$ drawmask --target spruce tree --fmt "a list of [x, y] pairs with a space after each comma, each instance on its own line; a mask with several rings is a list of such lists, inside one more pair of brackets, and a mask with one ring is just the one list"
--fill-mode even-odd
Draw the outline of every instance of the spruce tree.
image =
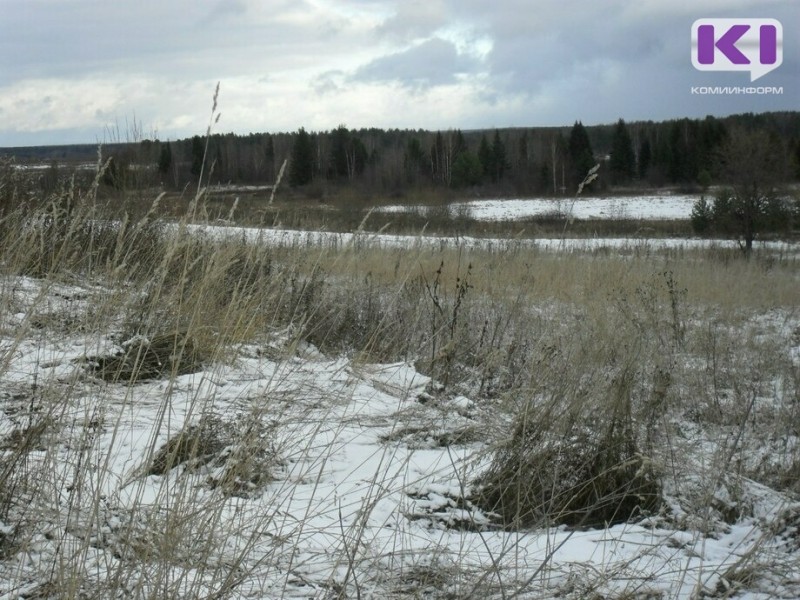
[[532, 161], [531, 151], [529, 146], [528, 133], [525, 131], [518, 141], [518, 150], [517, 165], [521, 170], [525, 170]]
[[482, 166], [484, 175], [489, 178], [492, 176], [493, 162], [492, 150], [485, 135], [482, 135], [478, 151], [478, 158]]
[[329, 171], [328, 176], [333, 179], [340, 178], [345, 178], [349, 176], [348, 153], [348, 148], [350, 144], [350, 133], [345, 125], [339, 125], [330, 135], [330, 146]]
[[313, 146], [310, 135], [306, 132], [304, 128], [300, 128], [295, 137], [291, 155], [289, 178], [289, 184], [294, 187], [308, 184], [313, 180], [314, 160]]
[[404, 156], [404, 166], [407, 178], [410, 183], [416, 183], [420, 175], [428, 171], [428, 166], [422, 144], [418, 138], [413, 137], [408, 140]]
[[639, 148], [637, 168], [639, 179], [646, 179], [652, 160], [652, 148], [648, 137], [644, 137], [640, 144]]
[[269, 134], [266, 133], [264, 150], [265, 172], [266, 181], [273, 181], [275, 178], [275, 153], [273, 137]]
[[467, 151], [468, 149], [464, 136], [460, 129], [455, 131], [452, 153], [452, 157], [454, 163], [461, 154]]
[[507, 155], [505, 146], [500, 137], [498, 130], [495, 130], [491, 151], [492, 157], [492, 181], [495, 182], [502, 180], [503, 177], [508, 166]]
[[162, 175], [166, 175], [168, 172], [172, 164], [172, 154], [171, 145], [168, 141], [167, 143], [161, 145], [158, 161], [158, 172]]
[[198, 135], [192, 136], [191, 155], [192, 160], [191, 165], [191, 174], [196, 177], [200, 175], [202, 171], [205, 154], [205, 145], [202, 138]]
[[483, 168], [479, 159], [471, 151], [465, 150], [460, 152], [453, 165], [452, 173], [451, 186], [455, 188], [471, 186], [477, 185], [481, 183], [483, 172]]
[[609, 166], [613, 182], [618, 184], [627, 182], [634, 177], [635, 169], [635, 157], [631, 138], [624, 120], [620, 118], [615, 127], [613, 132], [610, 162]]
[[572, 167], [572, 184], [576, 186], [579, 182], [583, 181], [591, 168], [595, 165], [595, 161], [590, 141], [586, 130], [580, 121], [576, 121], [570, 132], [568, 143], [568, 149]]

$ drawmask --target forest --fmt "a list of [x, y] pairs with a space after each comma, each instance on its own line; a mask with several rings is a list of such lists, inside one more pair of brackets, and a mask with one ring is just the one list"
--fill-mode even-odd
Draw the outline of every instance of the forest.
[[[202, 172], [204, 186], [273, 184], [285, 162], [284, 182], [306, 197], [323, 199], [344, 191], [395, 199], [417, 190], [469, 192], [502, 196], [570, 196], [594, 164], [602, 165], [591, 191], [673, 187], [691, 192], [724, 181], [718, 158], [726, 142], [747, 132], [762, 131], [769, 136], [784, 183], [800, 180], [800, 111], [675, 120], [626, 122], [622, 118], [613, 124], [585, 126], [578, 120], [571, 126], [436, 131], [387, 129], [349, 129], [344, 123], [333, 130], [250, 134], [216, 133], [177, 140], [142, 139], [134, 142], [109, 144], [101, 148], [105, 159], [112, 158], [103, 180], [109, 188], [181, 190], [197, 184]], [[77, 161], [97, 161], [97, 145], [0, 149], [0, 154], [13, 155], [21, 161], [50, 161], [52, 173], [43, 175], [42, 185], [59, 180], [57, 170]]]

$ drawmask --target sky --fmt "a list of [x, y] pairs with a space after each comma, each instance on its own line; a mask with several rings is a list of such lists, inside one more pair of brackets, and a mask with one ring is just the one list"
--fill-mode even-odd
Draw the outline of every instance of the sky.
[[[216, 133], [270, 132], [370, 127], [437, 130], [570, 125], [579, 119], [586, 125], [632, 121], [800, 109], [800, 0], [785, 0], [286, 0], [0, 0], [0, 147], [54, 144], [178, 139], [207, 132], [217, 83], [219, 120], [212, 128]], [[699, 18], [772, 18], [783, 25], [783, 63], [751, 84], [749, 72], [701, 71], [693, 66], [692, 24]], [[692, 87], [783, 87], [783, 94], [692, 94]]]

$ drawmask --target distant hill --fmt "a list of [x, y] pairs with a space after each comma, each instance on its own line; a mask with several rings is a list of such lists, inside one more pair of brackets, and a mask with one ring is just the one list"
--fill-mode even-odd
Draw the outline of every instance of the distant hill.
[[[81, 162], [97, 160], [98, 144], [73, 144], [71, 145], [37, 146], [17, 147], [10, 147], [0, 148], [0, 157], [15, 157], [17, 161], [26, 163], [33, 162], [48, 162], [55, 160], [62, 162]], [[113, 153], [130, 146], [129, 144], [108, 144], [103, 146], [105, 154]]]

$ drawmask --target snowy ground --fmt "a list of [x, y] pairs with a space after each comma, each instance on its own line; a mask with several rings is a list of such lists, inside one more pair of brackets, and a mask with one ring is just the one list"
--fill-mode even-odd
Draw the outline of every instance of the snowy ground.
[[[17, 278], [2, 283], [15, 290], [3, 318], [0, 429], [4, 437], [23, 426], [45, 402], [38, 389], [70, 398], [49, 432], [58, 440], [30, 453], [31, 469], [41, 468], [52, 488], [49, 501], [33, 506], [25, 545], [6, 554], [0, 564], [0, 598], [41, 597], [41, 584], [52, 576], [52, 565], [79, 563], [87, 590], [99, 589], [117, 574], [119, 597], [209, 597], [226, 577], [241, 577], [229, 595], [236, 598], [432, 597], [613, 598], [664, 598], [727, 597], [743, 585], [747, 598], [798, 597], [800, 586], [797, 531], [800, 505], [787, 496], [743, 478], [740, 492], [750, 505], [749, 513], [729, 524], [709, 518], [704, 528], [680, 520], [677, 500], [667, 517], [583, 532], [561, 528], [507, 532], [493, 525], [491, 518], [464, 501], [467, 483], [488, 462], [486, 431], [504, 426], [490, 406], [466, 397], [436, 393], [437, 385], [407, 364], [360, 364], [344, 357], [326, 357], [310, 346], [290, 347], [291, 332], [277, 332], [262, 343], [238, 347], [229, 360], [176, 379], [127, 384], [102, 382], [86, 370], [85, 358], [117, 347], [111, 336], [60, 332], [59, 323], [85, 315], [108, 290], [83, 284], [44, 287], [40, 280]], [[237, 454], [236, 447], [221, 450], [217, 460], [191, 469], [182, 464], [163, 474], [147, 474], [154, 453], [188, 423], [198, 423], [202, 417], [229, 423], [260, 422], [270, 458], [264, 465], [271, 476], [239, 496], [225, 495], [213, 484]], [[175, 524], [169, 515], [189, 500], [197, 509]], [[52, 323], [20, 334], [19, 326], [35, 315]], [[159, 540], [168, 533], [176, 538], [169, 557], [159, 556]], [[744, 584], [733, 577], [742, 563], [749, 568]], [[5, 539], [13, 536], [13, 524], [0, 524]], [[692, 440], [691, 445], [713, 447], [713, 440]], [[77, 464], [96, 465], [80, 474]], [[691, 460], [704, 461], [701, 451]]]
[[[487, 199], [453, 203], [448, 207], [452, 215], [465, 214], [480, 221], [501, 220], [513, 220], [545, 214], [555, 214], [580, 219], [689, 219], [692, 208], [698, 197], [694, 195], [668, 194], [654, 195], [603, 197], [587, 197], [556, 199]], [[388, 206], [379, 209], [384, 212], [424, 211], [424, 207], [416, 206]]]
[[[431, 235], [401, 235], [363, 232], [355, 233], [341, 233], [321, 231], [305, 231], [275, 228], [270, 229], [205, 225], [190, 227], [207, 232], [216, 238], [241, 236], [245, 239], [275, 245], [322, 245], [336, 248], [351, 245], [391, 248], [446, 247], [478, 248], [500, 252], [522, 247], [545, 251], [592, 252], [611, 250], [622, 253], [655, 251], [669, 249], [680, 251], [709, 248], [739, 249], [739, 240], [721, 240], [673, 238], [649, 238], [645, 228], [640, 236], [624, 238], [572, 238], [568, 237], [527, 239], [495, 238], [481, 238], [466, 236], [451, 237]], [[465, 213], [477, 220], [513, 220], [535, 215], [556, 213], [581, 219], [688, 219], [697, 196], [663, 193], [662, 195], [564, 199], [524, 199], [480, 200], [451, 204], [447, 207], [452, 216]], [[800, 244], [789, 242], [756, 242], [756, 247], [784, 257], [800, 255]], [[375, 209], [381, 212], [426, 211], [427, 207], [413, 206], [388, 206]]]
[[[451, 248], [478, 249], [500, 252], [523, 248], [554, 252], [594, 252], [611, 250], [622, 253], [658, 251], [668, 249], [679, 251], [714, 248], [727, 249], [736, 249], [741, 246], [737, 240], [713, 240], [697, 238], [649, 238], [644, 235], [640, 237], [618, 238], [538, 238], [534, 239], [482, 238], [466, 236], [400, 235], [363, 232], [349, 233], [227, 226], [223, 225], [189, 225], [193, 231], [203, 232], [217, 239], [230, 238], [241, 238], [251, 242], [288, 246], [317, 246], [339, 248], [350, 246], [385, 248]], [[786, 257], [796, 257], [800, 252], [800, 244], [792, 242], [756, 241], [755, 248]]]

